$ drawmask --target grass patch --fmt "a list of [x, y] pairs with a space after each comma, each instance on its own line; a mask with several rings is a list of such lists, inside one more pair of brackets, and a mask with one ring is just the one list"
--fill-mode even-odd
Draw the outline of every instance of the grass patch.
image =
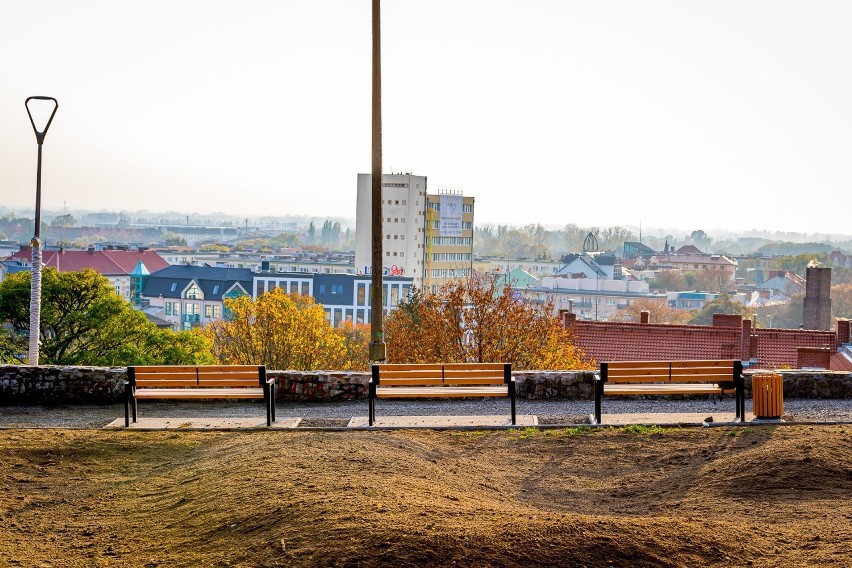
[[580, 427], [569, 427], [554, 429], [544, 429], [536, 427], [527, 427], [519, 429], [509, 430], [508, 437], [515, 440], [521, 440], [532, 439], [537, 437], [556, 438], [568, 438], [589, 435], [593, 433], [595, 429], [588, 427], [578, 426]]
[[659, 435], [665, 433], [665, 429], [656, 425], [632, 424], [619, 428], [622, 432], [633, 435]]

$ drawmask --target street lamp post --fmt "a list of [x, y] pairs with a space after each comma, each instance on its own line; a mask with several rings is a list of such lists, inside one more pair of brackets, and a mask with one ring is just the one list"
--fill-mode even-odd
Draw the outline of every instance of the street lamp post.
[[369, 349], [369, 359], [374, 362], [383, 362], [386, 358], [386, 346], [383, 335], [383, 254], [382, 223], [383, 219], [382, 202], [382, 130], [381, 107], [381, 49], [380, 26], [380, 0], [372, 0], [372, 147], [371, 194], [372, 224], [371, 229], [372, 251], [371, 332], [371, 341]]
[[[38, 147], [34, 235], [31, 241], [31, 260], [32, 264], [31, 277], [30, 319], [29, 342], [29, 364], [38, 366], [39, 358], [40, 317], [42, 260], [40, 235], [41, 213], [41, 186], [42, 146], [47, 132], [58, 108], [58, 103], [55, 98], [42, 96], [31, 96], [24, 101], [36, 138]], [[34, 100], [39, 101], [49, 101], [53, 103], [53, 108], [43, 129], [39, 130], [34, 121], [29, 102]]]

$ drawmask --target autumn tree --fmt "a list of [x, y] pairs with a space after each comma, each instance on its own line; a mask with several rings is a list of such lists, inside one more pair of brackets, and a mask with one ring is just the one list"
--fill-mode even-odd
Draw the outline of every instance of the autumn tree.
[[832, 310], [834, 318], [852, 318], [852, 284], [840, 284], [832, 286], [830, 292], [832, 304]]
[[500, 285], [495, 274], [473, 276], [470, 280], [452, 282], [444, 285], [437, 294], [428, 294], [416, 289], [388, 317], [385, 323], [388, 361], [395, 363], [476, 362], [511, 362], [516, 369], [582, 369], [582, 353], [573, 345], [570, 334], [553, 314], [553, 302], [536, 303], [528, 302], [516, 295], [508, 285]]
[[[40, 364], [116, 366], [148, 364], [201, 364], [214, 362], [208, 343], [201, 335], [189, 331], [175, 332], [158, 328], [141, 313], [116, 294], [113, 287], [105, 277], [90, 269], [79, 272], [60, 272], [48, 267], [42, 274], [42, 295], [40, 321]], [[30, 272], [22, 272], [8, 276], [0, 285], [0, 321], [21, 334], [29, 332]]]
[[649, 281], [649, 288], [658, 290], [673, 291], [683, 291], [688, 289], [688, 284], [683, 272], [676, 270], [664, 270], [656, 272], [655, 278]]
[[205, 330], [213, 345], [213, 353], [224, 364], [263, 364], [272, 369], [311, 370], [335, 368], [345, 357], [344, 337], [335, 331], [325, 316], [323, 308], [309, 296], [290, 295], [278, 287], [254, 299], [246, 296], [224, 300], [229, 315], [227, 319], [210, 323]]
[[730, 294], [724, 293], [719, 295], [716, 299], [706, 302], [702, 309], [694, 312], [693, 313], [689, 323], [699, 325], [712, 325], [713, 314], [722, 314], [741, 315], [747, 318], [751, 317], [753, 311], [742, 303], [734, 300]]
[[646, 299], [640, 299], [632, 302], [628, 307], [618, 311], [613, 317], [611, 321], [632, 322], [637, 323], [641, 321], [641, 312], [649, 312], [649, 323], [680, 324], [688, 324], [692, 314], [688, 311], [669, 307], [665, 302]]
[[343, 351], [342, 356], [334, 368], [342, 370], [365, 371], [369, 369], [369, 344], [371, 340], [371, 329], [370, 325], [350, 322], [345, 322], [339, 327], [334, 330], [343, 337]]

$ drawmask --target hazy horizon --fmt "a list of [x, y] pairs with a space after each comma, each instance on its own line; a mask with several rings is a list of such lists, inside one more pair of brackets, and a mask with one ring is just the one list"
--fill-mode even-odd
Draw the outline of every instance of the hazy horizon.
[[[682, 3], [674, 1], [585, 3], [544, 0], [524, 2], [460, 0], [423, 3], [382, 1], [384, 172], [408, 171], [429, 177], [429, 190], [456, 189], [476, 198], [477, 225], [622, 226], [708, 232], [757, 230], [844, 236], [848, 223], [836, 205], [849, 190], [847, 159], [852, 152], [852, 78], [843, 70], [852, 52], [852, 4], [836, 1]], [[0, 43], [4, 72], [0, 80], [0, 205], [19, 210], [34, 208], [36, 144], [23, 101], [32, 94], [57, 97], [60, 107], [44, 143], [42, 210], [78, 210], [225, 211], [238, 216], [298, 216], [354, 219], [357, 173], [370, 172], [370, 3], [333, 0], [306, 3], [252, 0], [236, 5], [218, 0], [130, 4], [91, 0], [72, 3], [50, 0], [6, 6]]]

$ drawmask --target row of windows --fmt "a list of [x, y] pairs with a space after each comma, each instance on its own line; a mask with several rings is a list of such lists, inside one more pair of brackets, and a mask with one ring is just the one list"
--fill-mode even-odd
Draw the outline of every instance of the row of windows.
[[[431, 201], [427, 203], [427, 209], [439, 212], [440, 210], [440, 201]], [[473, 213], [473, 204], [469, 203], [463, 203], [463, 213]]]
[[400, 205], [400, 204], [404, 206], [407, 204], [406, 200], [393, 200], [387, 199], [389, 200], [382, 200], [382, 204], [391, 205]]
[[[462, 229], [465, 230], [471, 230], [473, 226], [472, 222], [468, 221], [463, 221], [462, 224]], [[440, 228], [439, 223], [440, 225], [440, 220], [433, 220], [432, 224], [432, 228], [434, 229], [438, 229]]]
[[[393, 218], [393, 221], [395, 223], [405, 223], [406, 221], [404, 217], [402, 218]], [[385, 219], [387, 223], [391, 223], [392, 222], [391, 220], [392, 218], [389, 217]]]
[[470, 269], [431, 269], [431, 278], [453, 278], [470, 277]]
[[398, 252], [400, 253], [395, 252], [391, 253], [392, 252], [386, 252], [386, 256], [388, 257], [392, 256], [395, 257], [399, 256], [400, 257], [404, 257], [405, 253], [403, 252]]
[[[396, 240], [405, 240], [405, 235], [393, 235], [393, 239]], [[387, 233], [386, 237], [387, 241], [391, 239], [391, 235]], [[416, 241], [416, 236], [415, 239]]]
[[[472, 237], [431, 237], [431, 244], [435, 246], [470, 246], [472, 242]], [[427, 247], [430, 243], [430, 239], [427, 237]]]
[[286, 292], [292, 294], [310, 295], [310, 282], [306, 281], [274, 280], [267, 280], [257, 279], [257, 295], [263, 294], [267, 291], [271, 291], [277, 287], [282, 289]]
[[471, 253], [432, 253], [432, 260], [438, 262], [445, 261], [443, 262], [452, 261], [471, 261]]
[[[384, 306], [388, 306], [388, 292], [390, 289], [390, 302], [391, 306], [395, 306], [399, 304], [399, 299], [407, 296], [411, 288], [411, 284], [395, 284], [390, 286], [387, 284], [383, 284], [383, 292], [382, 297]], [[371, 295], [372, 285], [367, 283], [358, 283], [356, 289], [356, 306], [367, 306], [371, 305], [370, 299]]]
[[[164, 305], [164, 314], [167, 316], [181, 316], [181, 303], [167, 301]], [[208, 319], [217, 319], [221, 317], [221, 308], [219, 305], [209, 304], [204, 306], [204, 316]], [[195, 302], [185, 303], [184, 310], [185, 315], [199, 315], [201, 310], [201, 305]]]

